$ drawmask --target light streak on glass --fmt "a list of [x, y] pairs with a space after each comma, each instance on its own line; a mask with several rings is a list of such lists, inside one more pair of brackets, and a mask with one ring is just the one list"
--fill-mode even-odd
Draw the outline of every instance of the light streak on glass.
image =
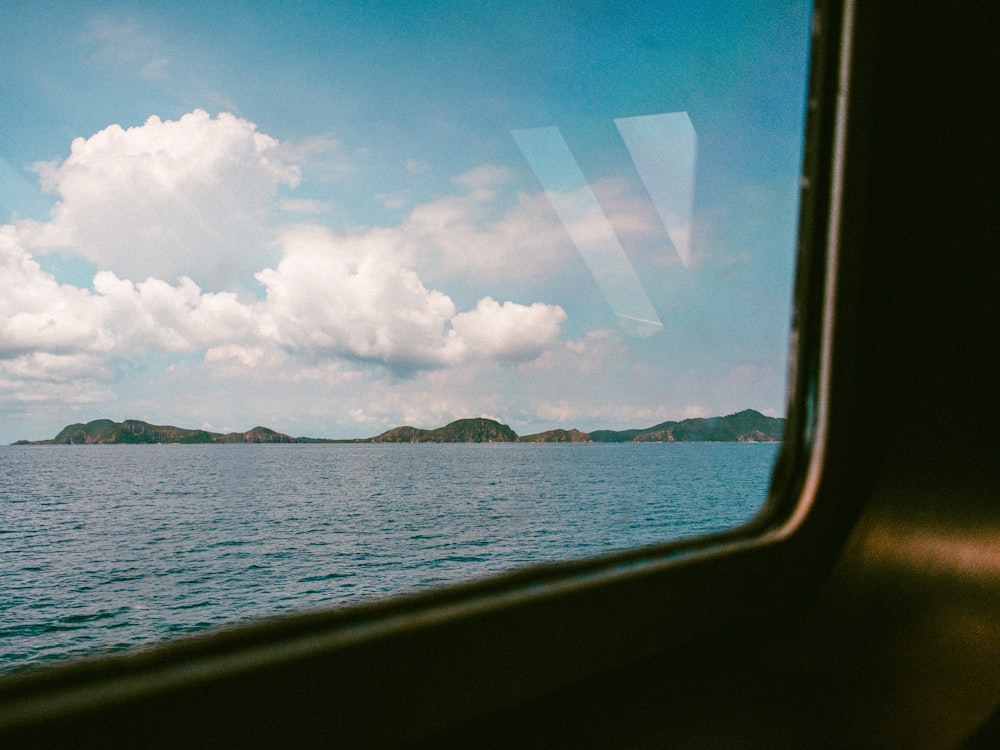
[[636, 336], [649, 336], [661, 331], [663, 326], [606, 215], [557, 127], [542, 127], [511, 132], [515, 141], [539, 180], [549, 201], [626, 333]]

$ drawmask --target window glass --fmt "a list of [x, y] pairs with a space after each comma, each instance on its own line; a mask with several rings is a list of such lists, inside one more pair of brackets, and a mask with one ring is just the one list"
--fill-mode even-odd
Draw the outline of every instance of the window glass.
[[125, 648], [248, 618], [387, 595], [548, 561], [577, 558], [730, 528], [751, 519], [764, 500], [782, 432], [810, 11], [805, 2], [533, 3], [129, 3], [5, 4], [0, 13], [0, 96], [8, 106], [0, 124], [0, 575], [5, 614], [0, 629], [0, 671], [96, 650]]

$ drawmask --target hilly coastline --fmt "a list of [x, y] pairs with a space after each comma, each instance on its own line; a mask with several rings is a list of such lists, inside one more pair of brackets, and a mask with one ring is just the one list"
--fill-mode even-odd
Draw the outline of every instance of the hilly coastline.
[[404, 426], [395, 428], [361, 442], [386, 443], [471, 443], [496, 442], [518, 442], [518, 436], [510, 427], [494, 420], [483, 418], [458, 420], [440, 428], [430, 430]]
[[223, 434], [197, 429], [188, 429], [171, 426], [154, 425], [138, 420], [127, 420], [121, 423], [106, 419], [99, 419], [84, 424], [80, 423], [68, 425], [52, 439], [39, 441], [20, 441], [14, 445], [112, 444], [190, 444], [277, 443], [315, 442], [308, 438], [295, 438], [259, 425], [248, 431]]
[[573, 429], [558, 429], [519, 437], [508, 425], [486, 418], [461, 419], [436, 429], [424, 429], [407, 426], [396, 427], [374, 437], [348, 440], [295, 437], [259, 426], [245, 432], [220, 433], [169, 426], [154, 425], [138, 420], [120, 422], [104, 419], [68, 425], [52, 439], [37, 441], [20, 440], [14, 445], [134, 444], [349, 443], [479, 443], [502, 442], [542, 443], [585, 442], [781, 442], [786, 419], [767, 416], [749, 409], [731, 415], [664, 422], [645, 429], [616, 430], [598, 430], [588, 433]]

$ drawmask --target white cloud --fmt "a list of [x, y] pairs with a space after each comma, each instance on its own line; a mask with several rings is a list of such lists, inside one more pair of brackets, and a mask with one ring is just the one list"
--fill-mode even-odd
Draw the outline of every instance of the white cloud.
[[473, 311], [457, 315], [453, 299], [439, 291], [428, 289], [414, 271], [402, 266], [394, 249], [394, 234], [388, 231], [357, 237], [342, 237], [323, 227], [301, 226], [287, 230], [281, 239], [286, 254], [275, 269], [265, 269], [256, 275], [268, 291], [264, 329], [281, 347], [322, 356], [347, 356], [402, 367], [431, 367], [457, 364], [468, 357], [505, 360], [532, 358], [557, 339], [566, 314], [560, 307], [538, 303], [528, 306], [507, 302], [501, 305], [490, 298], [482, 299]]
[[119, 278], [110, 272], [102, 271], [94, 276], [94, 305], [104, 326], [113, 331], [120, 347], [135, 351], [149, 349], [162, 352], [191, 352], [222, 343], [238, 343], [250, 341], [257, 337], [257, 325], [253, 318], [253, 309], [239, 302], [233, 293], [204, 293], [190, 278], [182, 277], [175, 287], [153, 277], [137, 284]]
[[330, 202], [312, 199], [292, 198], [281, 199], [278, 205], [284, 211], [292, 213], [309, 214], [319, 214], [324, 213], [330, 210], [331, 206]]
[[[172, 408], [192, 415], [219, 408], [229, 420], [247, 403], [265, 404], [293, 388], [301, 404], [319, 398], [325, 413], [343, 413], [349, 406], [368, 423], [390, 426], [402, 419], [430, 425], [475, 413], [505, 414], [508, 407], [487, 381], [506, 371], [515, 384], [522, 378], [510, 365], [540, 362], [560, 348], [566, 313], [560, 306], [538, 302], [527, 304], [469, 291], [466, 278], [527, 278], [559, 267], [573, 257], [564, 233], [539, 195], [503, 193], [508, 171], [488, 164], [455, 179], [466, 192], [416, 207], [400, 226], [363, 228], [344, 235], [314, 224], [274, 226], [273, 208], [305, 214], [327, 207], [312, 199], [280, 198], [278, 187], [295, 184], [300, 175], [291, 158], [338, 151], [339, 144], [331, 139], [304, 142], [285, 150], [245, 119], [196, 111], [173, 122], [151, 118], [136, 128], [108, 127], [88, 139], [76, 139], [66, 160], [36, 166], [44, 187], [60, 198], [49, 222], [20, 221], [0, 228], [0, 394], [7, 404], [29, 404], [36, 414], [63, 405], [115, 402], [127, 388], [137, 389], [129, 401], [145, 418], [163, 388], [174, 394]], [[32, 257], [55, 250], [88, 258], [99, 267], [88, 289], [60, 283]], [[231, 281], [253, 273], [264, 291], [261, 298]], [[449, 276], [466, 300], [463, 311], [438, 282]], [[227, 391], [225, 382], [238, 379], [260, 392]]]
[[103, 353], [111, 350], [113, 345], [96, 326], [89, 292], [66, 285], [59, 285], [52, 276], [43, 272], [39, 266], [20, 245], [11, 226], [0, 226], [0, 287], [4, 288], [0, 300], [0, 361], [16, 359], [22, 355], [41, 353], [64, 355], [72, 353]]
[[6, 291], [0, 299], [0, 374], [25, 381], [42, 380], [64, 381], [73, 378], [101, 378], [109, 376], [111, 363], [117, 358], [144, 352], [193, 352], [220, 342], [253, 341], [258, 335], [253, 308], [239, 302], [233, 293], [205, 293], [186, 277], [175, 286], [151, 278], [137, 284], [104, 270], [95, 275], [93, 292], [58, 283], [44, 271], [18, 243], [12, 226], [0, 227], [0, 283]]
[[407, 251], [417, 264], [439, 276], [461, 278], [478, 284], [504, 279], [546, 281], [561, 273], [574, 262], [575, 252], [567, 234], [554, 215], [544, 195], [519, 193], [507, 208], [498, 207], [494, 191], [481, 188], [464, 195], [450, 196], [416, 206], [399, 229], [399, 246]]
[[19, 400], [36, 400], [40, 397], [39, 384], [62, 385], [76, 382], [83, 376], [98, 380], [110, 378], [112, 374], [105, 358], [91, 353], [78, 351], [69, 353], [42, 351], [34, 351], [16, 355], [10, 359], [0, 360], [0, 371], [7, 382], [20, 384], [15, 398]]
[[539, 303], [526, 306], [507, 301], [502, 305], [488, 297], [480, 300], [474, 310], [457, 315], [453, 322], [453, 329], [463, 344], [471, 350], [492, 359], [516, 361], [536, 358], [557, 339], [561, 325], [566, 319], [566, 314], [560, 307]]
[[225, 343], [206, 348], [203, 360], [213, 378], [239, 378], [247, 380], [263, 380], [280, 373], [282, 378], [287, 380], [290, 372], [292, 380], [301, 376], [302, 371], [294, 372], [290, 366], [289, 355], [279, 348], [261, 342], [252, 344]]
[[[595, 217], [585, 214], [567, 228], [552, 209], [552, 197], [541, 193], [518, 192], [511, 198], [501, 189], [511, 176], [507, 168], [484, 165], [453, 179], [466, 193], [447, 196], [416, 206], [398, 229], [398, 248], [407, 251], [419, 267], [435, 277], [460, 278], [466, 282], [487, 283], [507, 279], [547, 285], [554, 278], [580, 270], [580, 255], [570, 236], [587, 237], [595, 232]], [[662, 263], [666, 238], [655, 212], [648, 203], [632, 194], [620, 179], [598, 180], [592, 187], [601, 200], [615, 233], [647, 263]], [[603, 213], [599, 218], [601, 231], [608, 232]]]
[[[404, 381], [380, 381], [369, 383], [367, 388], [359, 394], [351, 396], [351, 406], [344, 411], [353, 426], [351, 435], [370, 436], [395, 426], [408, 425], [423, 428], [438, 427], [455, 420], [489, 412], [499, 402], [495, 395], [483, 396], [479, 394], [463, 392], [455, 388], [452, 376], [454, 370], [423, 372], [418, 377]], [[442, 388], [442, 378], [446, 384]]]
[[520, 369], [529, 375], [547, 372], [572, 372], [589, 377], [603, 375], [608, 370], [621, 373], [621, 362], [626, 361], [629, 352], [618, 331], [608, 329], [588, 331], [583, 338], [567, 341], [560, 347], [553, 347], [545, 351], [542, 355], [528, 363], [522, 364]]
[[391, 253], [377, 245], [377, 234], [361, 240], [341, 238], [325, 228], [312, 226], [288, 229], [281, 238], [286, 254], [275, 269], [264, 269], [255, 276], [267, 289], [266, 331], [281, 347], [327, 356], [343, 355], [415, 367], [445, 364], [455, 358], [453, 342], [446, 329], [456, 312], [452, 299], [440, 292], [427, 289], [414, 272], [397, 265]]
[[379, 247], [376, 232], [360, 238], [341, 237], [320, 226], [290, 227], [281, 238], [284, 258], [274, 269], [265, 269], [257, 275], [266, 288], [266, 299], [241, 299], [232, 292], [206, 292], [186, 276], [173, 285], [152, 277], [137, 283], [105, 270], [94, 275], [93, 291], [58, 284], [19, 244], [13, 226], [0, 229], [0, 282], [11, 291], [0, 299], [0, 377], [23, 381], [109, 378], [116, 361], [133, 359], [146, 351], [159, 354], [204, 352], [204, 363], [217, 375], [255, 368], [282, 369], [288, 376], [312, 368], [315, 377], [349, 378], [342, 372], [332, 372], [323, 364], [345, 359], [380, 364], [397, 371], [454, 366], [477, 360], [513, 361], [531, 359], [557, 343], [565, 313], [560, 307], [539, 303], [524, 305], [485, 298], [471, 311], [458, 314], [450, 296], [426, 287], [415, 272], [401, 265], [390, 247]]
[[254, 124], [224, 112], [214, 117], [198, 109], [174, 121], [163, 121], [153, 115], [142, 125], [126, 129], [114, 124], [87, 139], [74, 139], [69, 156], [61, 163], [52, 162], [35, 165], [44, 188], [60, 195], [49, 224], [23, 222], [19, 232], [28, 249], [44, 252], [58, 247], [81, 255], [124, 278], [140, 280], [151, 276], [168, 280], [184, 275], [209, 284], [229, 287], [240, 274], [256, 270], [269, 255], [262, 225], [279, 185], [297, 185], [300, 170], [277, 155], [278, 142], [257, 130]]

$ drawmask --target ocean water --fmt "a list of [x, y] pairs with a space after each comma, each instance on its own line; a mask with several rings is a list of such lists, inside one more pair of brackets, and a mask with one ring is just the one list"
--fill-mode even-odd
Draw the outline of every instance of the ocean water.
[[284, 611], [313, 609], [476, 578], [540, 562], [577, 558], [725, 529], [750, 520], [764, 501], [778, 444], [670, 443], [632, 444], [207, 445], [0, 447], [0, 672], [90, 652], [117, 650]]

